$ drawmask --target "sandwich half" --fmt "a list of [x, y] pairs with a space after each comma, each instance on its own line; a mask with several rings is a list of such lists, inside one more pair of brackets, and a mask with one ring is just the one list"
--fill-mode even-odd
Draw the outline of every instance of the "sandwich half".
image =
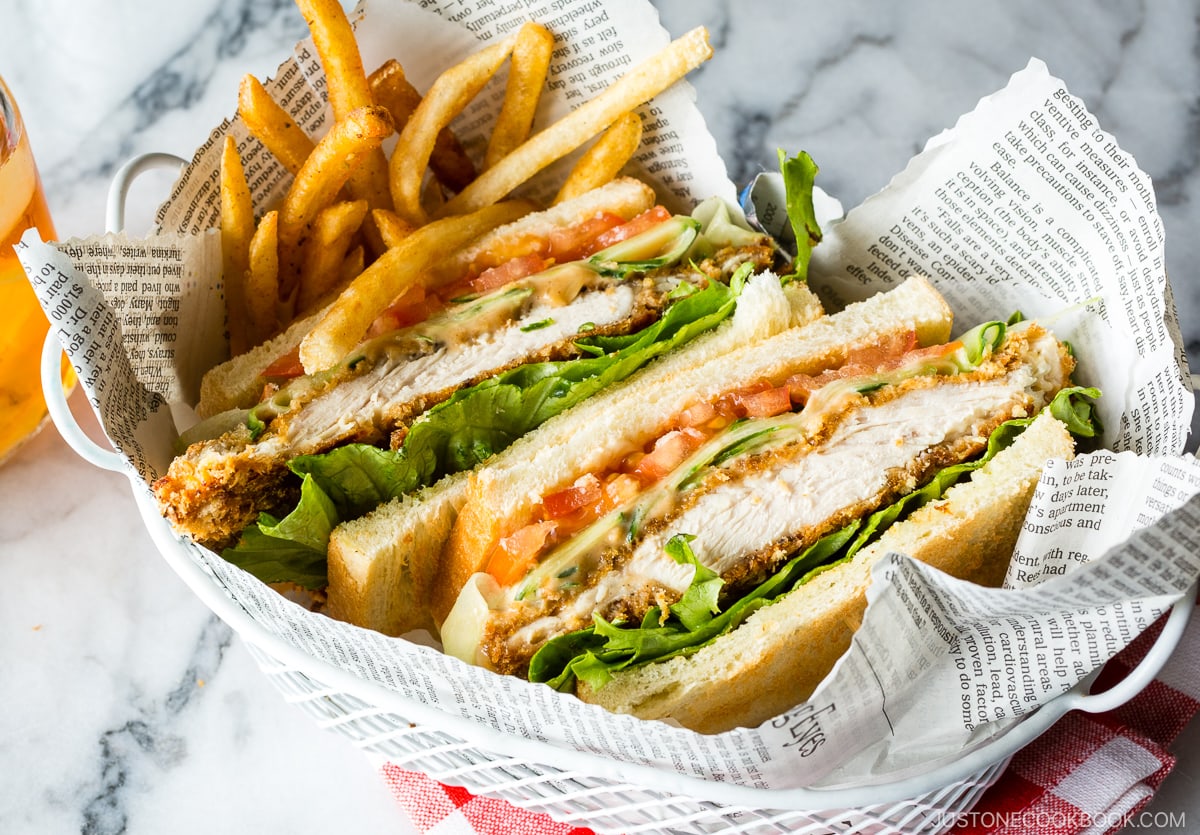
[[[452, 287], [446, 299], [467, 293], [470, 287], [461, 286], [479, 278], [488, 270], [517, 258], [509, 273], [516, 279], [514, 269], [519, 266], [531, 271], [551, 257], [576, 254], [567, 250], [582, 250], [597, 237], [655, 207], [655, 194], [646, 184], [624, 176], [546, 211], [532, 213], [488, 232], [437, 267], [438, 275], [428, 283]], [[205, 419], [228, 410], [250, 408], [258, 403], [266, 386], [280, 381], [279, 371], [289, 365], [298, 366], [298, 346], [323, 316], [323, 310], [306, 314], [274, 338], [209, 370], [203, 377], [197, 413]], [[395, 308], [382, 317], [375, 330], [394, 329], [404, 323], [398, 315], [403, 308]], [[413, 305], [403, 311], [407, 320], [415, 319]]]
[[180, 532], [216, 550], [229, 546], [263, 514], [282, 515], [301, 498], [301, 481], [292, 470], [295, 460], [355, 444], [398, 450], [416, 418], [465, 389], [542, 364], [623, 354], [609, 377], [628, 376], [642, 363], [716, 325], [734, 308], [736, 293], [729, 288], [732, 277], [771, 266], [775, 253], [769, 239], [731, 221], [727, 212], [705, 212], [703, 221], [653, 208], [625, 220], [644, 205], [649, 189], [635, 181], [620, 181], [603, 189], [604, 202], [589, 194], [504, 227], [437, 268], [439, 293], [389, 310], [375, 325], [376, 332], [332, 367], [314, 374], [271, 379], [259, 403], [218, 413], [184, 435], [186, 448], [153, 487], [164, 514]]
[[[898, 290], [860, 303], [796, 333], [769, 339], [741, 354], [693, 369], [682, 386], [691, 396], [661, 398], [647, 391], [648, 414], [605, 461], [568, 466], [543, 489], [508, 479], [488, 484], [482, 469], [456, 519], [439, 584], [456, 597], [440, 631], [447, 651], [474, 663], [573, 690], [580, 681], [594, 690], [626, 668], [694, 653], [815, 570], [859, 552], [892, 521], [937, 498], [952, 484], [995, 457], [1016, 432], [1067, 388], [1074, 363], [1066, 347], [1036, 323], [986, 323], [949, 343], [950, 312], [924, 280], [915, 278]], [[928, 292], [941, 317], [935, 326], [874, 329], [874, 343], [846, 341], [875, 303], [877, 315], [900, 290]]]

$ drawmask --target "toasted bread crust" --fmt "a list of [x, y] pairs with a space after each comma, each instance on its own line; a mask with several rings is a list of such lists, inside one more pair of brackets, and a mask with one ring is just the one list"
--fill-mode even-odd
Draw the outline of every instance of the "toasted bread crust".
[[471, 575], [485, 568], [487, 556], [505, 534], [504, 519], [492, 513], [484, 491], [478, 483], [478, 476], [473, 473], [466, 495], [442, 552], [439, 577], [433, 589], [432, 607], [438, 622], [444, 621], [463, 587]]
[[338, 619], [394, 637], [416, 629], [431, 630], [434, 626], [429, 604], [437, 567], [436, 556], [464, 499], [467, 473], [449, 477], [414, 495], [393, 500], [365, 516], [336, 527], [329, 542], [328, 564], [327, 613]]

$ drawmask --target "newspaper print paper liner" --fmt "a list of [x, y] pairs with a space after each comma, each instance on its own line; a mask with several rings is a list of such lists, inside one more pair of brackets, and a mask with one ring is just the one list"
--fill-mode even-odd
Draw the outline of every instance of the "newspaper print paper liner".
[[[1075, 681], [1054, 682], [1029, 702], [995, 714], [1004, 721], [969, 727], [938, 724], [954, 714], [933, 698], [912, 697], [928, 679], [899, 666], [881, 671], [909, 694], [907, 715], [888, 714], [879, 691], [863, 692], [862, 682], [879, 679], [866, 629], [821, 692], [822, 702], [802, 706], [764, 727], [707, 738], [665, 725], [615, 716], [544, 688], [470, 668], [426, 648], [359, 631], [301, 611], [210, 554], [189, 546], [211, 573], [223, 575], [242, 610], [263, 622], [278, 617], [280, 634], [313, 657], [330, 652], [343, 669], [369, 677], [419, 704], [438, 702], [444, 713], [508, 734], [604, 754], [615, 762], [642, 762], [660, 770], [749, 786], [808, 786], [822, 778], [850, 784], [930, 767], [931, 758], [951, 759], [1005, 731], [1038, 704], [1053, 701]], [[1106, 373], [1119, 375], [1105, 407], [1120, 417], [1108, 423], [1116, 445], [1174, 454], [1180, 449], [1190, 407], [1172, 305], [1161, 268], [1161, 229], [1146, 176], [1134, 167], [1126, 176], [1146, 185], [1140, 215], [1147, 218], [1140, 261], [1157, 262], [1159, 270], [1118, 277], [1093, 306], [1107, 317], [1107, 329], [1077, 310], [1073, 319], [1060, 316], [1054, 326], [1081, 346], [1093, 346], [1105, 361], [1085, 373], [1083, 382], [1102, 382]], [[63, 323], [101, 321], [106, 329], [113, 319], [105, 292], [93, 288], [75, 267], [76, 258], [87, 268], [88, 242], [71, 242], [59, 251], [30, 242], [22, 256], [66, 347], [110, 433], [141, 474], [154, 469], [140, 442], [168, 428], [167, 395], [120, 371], [132, 365], [123, 352], [105, 354], [99, 335]], [[985, 100], [954, 129], [962, 141], [943, 141], [913, 163], [890, 187], [831, 229], [814, 262], [814, 284], [834, 297], [853, 298], [850, 288], [835, 286], [831, 274], [875, 275], [874, 290], [899, 278], [887, 273], [893, 259], [875, 260], [879, 241], [889, 234], [890, 209], [921, 207], [923, 173], [970, 172], [969, 157], [990, 146], [978, 134], [1002, 130], [1006, 119], [1044, 101], [1070, 101], [1072, 111], [1091, 116], [1035, 61], [1003, 91]], [[1115, 585], [1091, 564], [1075, 571], [1080, 600], [1059, 600], [1068, 612], [1085, 605], [1104, 612], [1082, 635], [1086, 663], [1078, 665], [1079, 678], [1125, 645], [1125, 632], [1139, 630], [1181, 595], [1198, 571], [1193, 550], [1185, 546], [1194, 508], [1180, 510], [1176, 524], [1157, 523], [1156, 534], [1164, 538], [1165, 577]], [[897, 557], [878, 571], [904, 582], [875, 584], [872, 609], [896, 604], [898, 594], [922, 587], [920, 597], [963, 616], [967, 611], [955, 595], [983, 608], [967, 616], [965, 628], [996, 614], [997, 600], [959, 587]], [[1164, 510], [1180, 505], [1196, 492], [1195, 466], [1182, 459], [1123, 458], [1146, 488], [1138, 495], [1118, 497], [1122, 507], [1138, 508], [1150, 523]], [[1035, 291], [1026, 283], [986, 283], [982, 295], [965, 292], [931, 263], [931, 271], [957, 311], [989, 298], [1045, 315], [1052, 293]], [[211, 278], [212, 235], [176, 240], [160, 237], [150, 243], [200, 250], [197, 262], [187, 261], [188, 288], [202, 286], [204, 276]], [[1056, 571], [1055, 556], [1073, 552], [1024, 537], [1018, 554], [1035, 565], [1044, 557]], [[1059, 519], [1073, 519], [1071, 490], [1058, 490], [1042, 496]], [[804, 757], [788, 746], [798, 732], [821, 741], [818, 756]], [[1102, 351], [1109, 344], [1147, 348], [1132, 364]], [[1103, 475], [1113, 462], [1087, 458], [1077, 465], [1086, 489], [1092, 469]], [[1092, 558], [1130, 533], [1132, 523], [1117, 531], [1108, 525]], [[920, 658], [949, 659], [948, 647], [925, 644]], [[889, 637], [910, 635], [890, 624], [872, 634], [886, 646]], [[463, 693], [496, 693], [495, 705], [472, 704]], [[1061, 226], [1086, 239], [1075, 220], [1058, 215]], [[905, 734], [937, 728], [940, 750], [930, 749], [928, 733]], [[1125, 319], [1120, 302], [1131, 299], [1142, 306]], [[103, 251], [108, 266], [126, 255], [111, 248]], [[848, 763], [830, 753], [861, 753]], [[954, 237], [946, 228], [930, 227], [930, 234]], [[197, 164], [216, 142], [211, 140], [197, 155]], [[169, 444], [159, 442], [154, 455], [160, 459]], [[871, 745], [882, 738], [893, 755]], [[905, 704], [905, 698], [889, 693], [890, 704]], [[1070, 538], [1076, 534], [1062, 524], [1057, 531]], [[145, 501], [145, 485], [138, 480], [139, 501]], [[935, 696], [950, 697], [956, 691], [946, 688]], [[394, 656], [404, 661], [394, 667], [386, 661]], [[1095, 514], [1083, 513], [1082, 520], [1091, 523]], [[917, 614], [900, 605], [897, 613]], [[195, 194], [183, 188], [180, 199]], [[872, 292], [865, 282], [858, 292]]]

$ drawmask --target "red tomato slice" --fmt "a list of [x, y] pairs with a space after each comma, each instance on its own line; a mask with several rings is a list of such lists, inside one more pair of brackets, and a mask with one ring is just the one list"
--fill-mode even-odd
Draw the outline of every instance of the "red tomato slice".
[[736, 420], [746, 416], [746, 409], [743, 401], [747, 398], [768, 390], [772, 387], [771, 383], [765, 380], [759, 381], [721, 395], [713, 404], [717, 415], [726, 421]]
[[946, 356], [954, 353], [962, 347], [962, 343], [959, 339], [944, 344], [914, 349], [899, 357], [884, 367], [889, 368], [895, 367], [916, 359]]
[[642, 483], [632, 475], [623, 473], [614, 473], [606, 481], [604, 488], [604, 497], [598, 509], [601, 514], [607, 512], [637, 496], [642, 491]]
[[759, 418], [771, 417], [792, 410], [792, 398], [788, 386], [784, 385], [749, 394], [739, 395], [737, 401], [748, 417]]
[[305, 373], [299, 357], [299, 346], [297, 345], [294, 349], [273, 361], [263, 372], [262, 376], [267, 379], [274, 380], [289, 379], [301, 376]]
[[916, 335], [915, 330], [892, 338], [886, 342], [853, 353], [844, 365], [824, 371], [815, 377], [799, 373], [788, 378], [785, 385], [791, 394], [792, 399], [798, 403], [806, 402], [811, 393], [825, 385], [836, 380], [888, 371], [914, 360], [937, 357], [953, 353], [962, 344], [958, 341], [924, 348], [916, 348]]
[[557, 519], [566, 516], [587, 505], [597, 502], [603, 496], [603, 488], [601, 483], [595, 475], [589, 473], [579, 478], [572, 487], [546, 496], [542, 501], [543, 509], [545, 516], [551, 519]]
[[487, 292], [505, 286], [514, 281], [542, 271], [548, 267], [552, 262], [535, 254], [528, 254], [511, 259], [502, 264], [485, 270], [477, 277], [468, 282], [469, 291], [478, 293]]
[[563, 263], [584, 258], [607, 244], [596, 245], [599, 236], [610, 235], [627, 226], [630, 228], [611, 240], [615, 242], [652, 226], [671, 215], [662, 208], [662, 217], [647, 218], [657, 210], [651, 210], [624, 224], [621, 216], [611, 212], [603, 211], [572, 225], [552, 230], [544, 236], [528, 234], [507, 242], [504, 246], [478, 254], [464, 277], [454, 281], [439, 293], [444, 299], [494, 289], [517, 279], [540, 271], [555, 263]]
[[708, 402], [700, 402], [681, 412], [677, 422], [680, 427], [699, 427], [710, 423], [717, 415], [717, 411], [714, 405]]
[[798, 373], [787, 378], [785, 385], [789, 392], [792, 401], [799, 404], [804, 404], [819, 385], [816, 378], [806, 374]]
[[843, 366], [857, 368], [863, 373], [881, 370], [917, 347], [917, 335], [914, 329], [887, 338], [874, 345], [851, 352]]
[[705, 438], [704, 434], [692, 428], [669, 431], [656, 441], [653, 450], [645, 455], [638, 463], [632, 473], [647, 483], [653, 483], [674, 470], [688, 455], [702, 444]]
[[442, 305], [436, 299], [425, 299], [418, 302], [393, 308], [389, 314], [393, 329], [411, 326], [423, 322], [440, 309]]
[[503, 586], [510, 586], [520, 581], [536, 563], [537, 557], [547, 543], [548, 539], [557, 527], [558, 522], [547, 520], [527, 525], [502, 538], [488, 560], [486, 572], [491, 575]]
[[425, 288], [414, 284], [392, 302], [386, 310], [375, 319], [368, 331], [367, 336], [371, 337], [422, 322], [439, 309], [442, 304], [438, 299], [426, 297]]
[[625, 223], [601, 234], [594, 241], [585, 254], [590, 255], [601, 250], [648, 230], [671, 218], [671, 213], [664, 207], [660, 205], [656, 206], [642, 213]]
[[623, 224], [623, 217], [610, 212], [603, 211], [572, 226], [554, 230], [548, 236], [550, 256], [560, 263], [581, 259], [591, 252], [590, 248], [597, 237]]

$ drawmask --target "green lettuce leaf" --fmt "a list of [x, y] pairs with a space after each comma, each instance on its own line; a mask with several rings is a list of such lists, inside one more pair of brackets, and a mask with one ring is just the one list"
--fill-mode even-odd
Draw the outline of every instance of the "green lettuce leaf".
[[426, 483], [425, 472], [429, 466], [421, 467], [421, 462], [405, 455], [364, 444], [352, 444], [337, 449], [336, 453], [300, 456], [288, 464], [291, 470], [306, 479], [311, 479], [336, 508], [339, 516], [344, 519], [360, 516], [392, 498], [414, 491]]
[[[546, 683], [562, 691], [573, 691], [577, 679], [596, 689], [603, 686], [616, 671], [631, 666], [695, 652], [720, 635], [736, 627], [758, 608], [807, 579], [807, 574], [833, 558], [856, 532], [858, 525], [854, 523], [819, 540], [786, 564], [780, 571], [723, 610], [692, 628], [685, 626], [672, 608], [665, 622], [660, 623], [661, 611], [653, 606], [638, 628], [629, 628], [594, 615], [594, 626], [551, 639], [538, 650], [531, 660], [528, 677], [532, 681]], [[692, 583], [708, 584], [711, 580], [698, 572]], [[683, 598], [693, 593], [690, 585]]]
[[790, 223], [795, 237], [797, 250], [793, 267], [793, 275], [800, 280], [805, 280], [812, 250], [822, 239], [822, 233], [816, 217], [812, 199], [815, 180], [819, 168], [808, 154], [802, 151], [790, 159], [783, 150], [779, 149], [778, 156], [785, 187], [785, 200]]
[[225, 551], [222, 557], [267, 583], [292, 582], [310, 590], [326, 586], [326, 547], [330, 533], [338, 521], [338, 513], [333, 503], [310, 477], [306, 476], [302, 482], [300, 502], [296, 510], [280, 521], [268, 514], [261, 514], [258, 523], [245, 531], [237, 547]]
[[1099, 389], [1092, 387], [1082, 387], [1076, 386], [1060, 390], [1049, 407], [1054, 417], [1063, 422], [1075, 437], [1090, 439], [1094, 438], [1102, 432], [1102, 425], [1091, 401], [1101, 396]]
[[672, 537], [663, 548], [677, 563], [691, 565], [694, 569], [694, 575], [689, 587], [679, 601], [671, 607], [671, 612], [688, 630], [696, 630], [711, 620], [714, 615], [720, 612], [718, 603], [720, 590], [724, 582], [720, 575], [700, 562], [693, 552], [689, 543], [695, 537], [685, 534], [679, 534]]

